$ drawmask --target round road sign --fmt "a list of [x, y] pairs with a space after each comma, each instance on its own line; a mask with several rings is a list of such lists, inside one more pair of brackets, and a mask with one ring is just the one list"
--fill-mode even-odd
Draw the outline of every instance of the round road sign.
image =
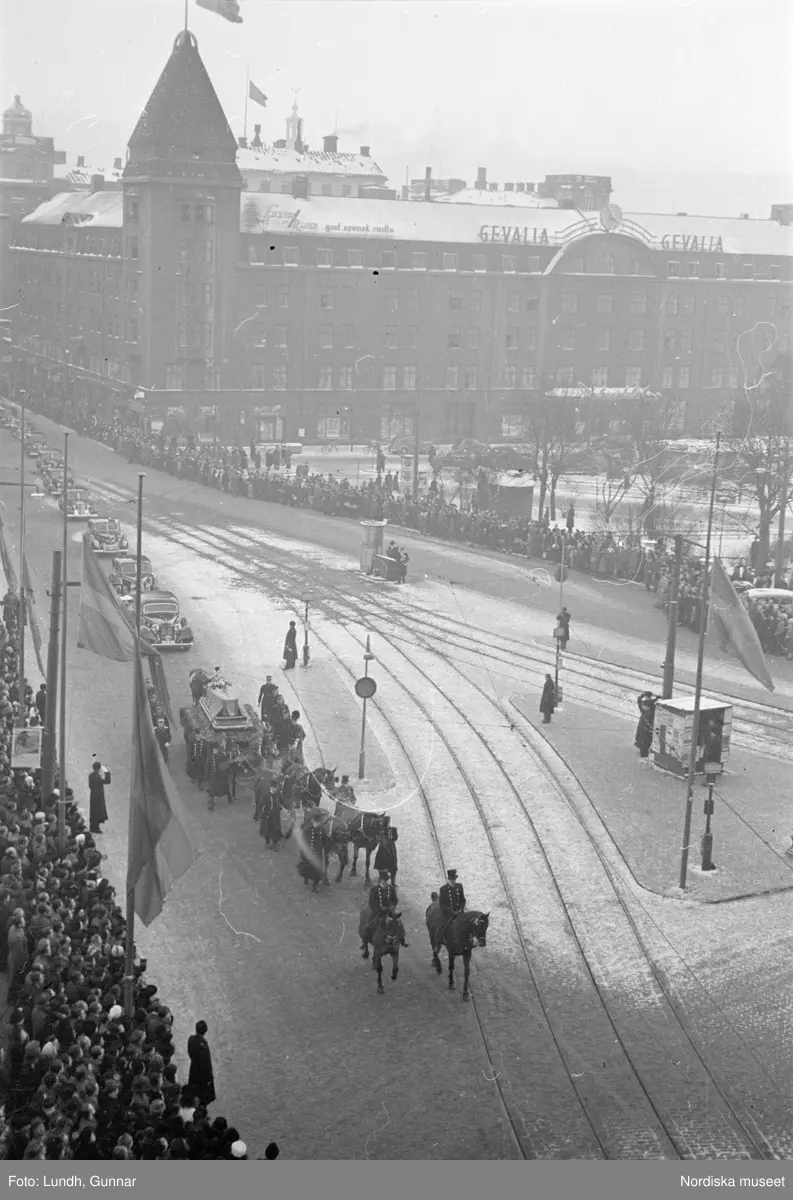
[[372, 698], [376, 692], [377, 688], [376, 681], [367, 676], [361, 678], [356, 682], [355, 687], [356, 694], [361, 698]]

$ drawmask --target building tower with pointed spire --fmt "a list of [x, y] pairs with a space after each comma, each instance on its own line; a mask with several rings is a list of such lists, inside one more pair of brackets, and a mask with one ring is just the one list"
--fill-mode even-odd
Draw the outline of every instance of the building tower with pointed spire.
[[236, 163], [237, 144], [201, 57], [195, 36], [185, 29], [175, 39], [173, 50], [129, 140], [128, 157], [123, 176], [127, 323], [139, 329], [141, 355], [131, 354], [132, 377], [147, 388], [215, 390], [230, 383], [223, 373], [225, 330], [232, 304], [239, 239], [240, 193], [244, 184]]

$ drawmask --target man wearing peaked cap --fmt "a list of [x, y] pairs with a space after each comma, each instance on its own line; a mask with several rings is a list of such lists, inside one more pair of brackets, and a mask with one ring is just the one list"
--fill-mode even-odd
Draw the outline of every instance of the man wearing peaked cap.
[[448, 882], [441, 887], [439, 894], [439, 905], [446, 920], [450, 921], [465, 911], [466, 899], [462, 884], [457, 881], [457, 870], [451, 869], [446, 872]]

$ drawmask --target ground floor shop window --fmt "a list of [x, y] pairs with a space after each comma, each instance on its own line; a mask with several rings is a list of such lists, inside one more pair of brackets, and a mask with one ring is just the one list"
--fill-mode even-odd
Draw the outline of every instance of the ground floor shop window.
[[518, 440], [522, 438], [524, 434], [524, 418], [522, 414], [504, 414], [501, 418], [501, 435], [504, 440]]
[[348, 408], [323, 406], [318, 410], [317, 419], [317, 437], [336, 440], [349, 438], [350, 430], [350, 413]]
[[407, 437], [415, 435], [415, 407], [411, 405], [392, 404], [383, 406], [381, 413], [381, 429], [380, 434], [382, 442], [390, 442], [393, 438], [403, 436]]

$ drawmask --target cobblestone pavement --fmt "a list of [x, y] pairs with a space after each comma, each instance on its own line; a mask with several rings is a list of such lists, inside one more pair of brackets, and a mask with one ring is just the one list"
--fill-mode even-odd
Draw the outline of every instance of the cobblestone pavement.
[[[637, 886], [601, 828], [605, 864], [567, 805], [567, 792], [544, 767], [540, 748], [522, 745], [503, 714], [487, 656], [465, 690], [467, 672], [406, 637], [401, 596], [424, 590], [440, 605], [432, 580], [376, 592], [356, 577], [343, 547], [290, 546], [287, 533], [255, 542], [273, 510], [256, 504], [226, 512], [226, 497], [173, 495], [171, 479], [149, 475], [145, 545], [165, 583], [179, 594], [199, 637], [193, 653], [168, 663], [169, 684], [177, 707], [192, 663], [218, 660], [247, 696], [279, 659], [284, 629], [308, 577], [317, 591], [312, 664], [324, 663], [322, 689], [339, 680], [334, 707], [348, 754], [364, 630], [374, 627], [381, 687], [371, 711], [372, 753], [386, 763], [383, 783], [400, 830], [400, 890], [411, 946], [403, 955], [399, 979], [377, 998], [370, 970], [357, 958], [355, 928], [362, 890], [350, 880], [317, 896], [305, 893], [294, 873], [294, 849], [266, 854], [244, 802], [209, 813], [174, 761], [203, 852], [198, 864], [175, 888], [162, 919], [141, 937], [162, 988], [184, 1024], [205, 1015], [218, 1065], [220, 1109], [244, 1129], [256, 1112], [263, 1146], [272, 1135], [304, 1157], [456, 1157], [689, 1155], [705, 1157], [788, 1153], [790, 1055], [774, 1021], [786, 1032], [788, 896], [714, 907], [654, 897]], [[75, 774], [86, 773], [95, 749], [117, 769], [107, 852], [117, 879], [123, 862], [128, 754], [128, 670], [72, 650], [71, 760]], [[430, 888], [442, 879], [442, 863], [460, 868], [472, 904], [492, 910], [487, 949], [475, 953], [473, 1006], [462, 1006], [431, 970], [422, 917]], [[61, 525], [44, 503], [30, 518], [31, 564], [40, 586]], [[112, 511], [128, 521], [116, 457], [92, 468], [119, 497]], [[311, 721], [313, 703], [298, 673], [301, 699]], [[729, 945], [741, 948], [740, 968], [730, 971]], [[117, 721], [106, 720], [112, 696], [119, 697]], [[764, 983], [751, 993], [749, 961]], [[508, 601], [492, 595], [493, 621]]]

